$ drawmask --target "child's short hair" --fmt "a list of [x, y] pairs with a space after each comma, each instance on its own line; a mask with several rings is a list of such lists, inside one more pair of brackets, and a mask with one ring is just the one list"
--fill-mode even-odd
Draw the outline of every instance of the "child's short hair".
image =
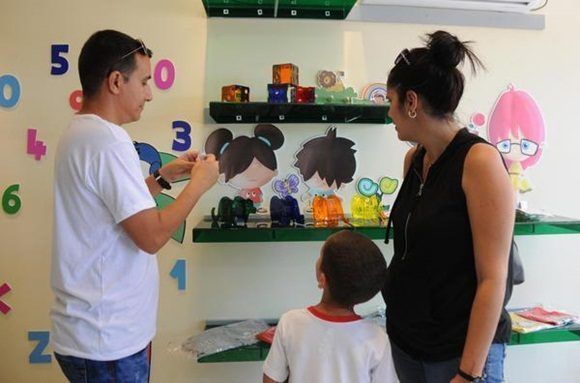
[[387, 264], [378, 246], [367, 237], [357, 232], [350, 230], [343, 230], [328, 237], [322, 248], [320, 270], [325, 274], [329, 292], [333, 301], [338, 304], [346, 306], [353, 306], [367, 301], [376, 295], [384, 286], [387, 270]]

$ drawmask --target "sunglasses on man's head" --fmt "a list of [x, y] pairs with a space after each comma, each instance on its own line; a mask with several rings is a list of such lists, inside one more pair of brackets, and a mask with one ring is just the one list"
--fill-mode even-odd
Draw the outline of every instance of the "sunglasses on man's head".
[[407, 49], [403, 49], [396, 58], [394, 62], [395, 65], [399, 64], [402, 61], [404, 61], [407, 65], [411, 65], [411, 63], [408, 57], [410, 56], [410, 51]]
[[140, 39], [135, 40], [139, 43], [139, 46], [122, 56], [118, 61], [121, 61], [139, 51], [141, 51], [150, 58], [152, 55], [152, 51], [146, 47], [142, 40]]

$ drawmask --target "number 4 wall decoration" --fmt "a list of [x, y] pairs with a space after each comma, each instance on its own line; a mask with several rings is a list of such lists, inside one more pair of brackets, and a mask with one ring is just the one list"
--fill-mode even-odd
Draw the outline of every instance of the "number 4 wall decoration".
[[27, 138], [27, 153], [34, 155], [36, 160], [39, 162], [42, 156], [46, 155], [46, 146], [43, 141], [37, 140], [37, 129], [28, 129]]

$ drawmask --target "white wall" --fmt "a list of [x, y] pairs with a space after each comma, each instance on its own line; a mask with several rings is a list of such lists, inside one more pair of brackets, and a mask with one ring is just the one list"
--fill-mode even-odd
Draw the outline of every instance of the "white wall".
[[[70, 62], [75, 64], [81, 45], [94, 30], [113, 27], [143, 39], [155, 52], [154, 61], [167, 57], [175, 62], [177, 75], [174, 87], [168, 91], [154, 90], [154, 101], [147, 106], [141, 121], [127, 128], [135, 140], [149, 142], [162, 151], [170, 152], [172, 139], [171, 120], [186, 119], [193, 125], [193, 147], [202, 148], [204, 138], [219, 125], [204, 124], [203, 115], [209, 101], [218, 100], [221, 86], [234, 82], [251, 86], [253, 101], [266, 100], [266, 84], [271, 81], [271, 64], [289, 62], [299, 65], [301, 84], [314, 86], [314, 75], [318, 69], [345, 69], [348, 83], [358, 90], [367, 83], [383, 81], [399, 50], [420, 44], [419, 37], [438, 26], [312, 21], [206, 19], [201, 2], [189, 0], [162, 2], [150, 0], [103, 1], [97, 2], [56, 0], [48, 2], [0, 0], [0, 75], [11, 72], [20, 78], [23, 95], [16, 109], [0, 110], [0, 160], [2, 164], [0, 193], [10, 184], [20, 183], [23, 207], [16, 217], [0, 213], [0, 283], [9, 282], [14, 291], [1, 298], [14, 308], [7, 316], [0, 315], [0, 382], [59, 382], [63, 380], [55, 361], [49, 365], [27, 364], [33, 344], [26, 339], [28, 330], [50, 330], [48, 312], [52, 298], [49, 287], [49, 275], [52, 220], [52, 165], [57, 139], [72, 113], [68, 105], [68, 93], [80, 87], [74, 66], [65, 77], [50, 76], [50, 43], [70, 43]], [[314, 262], [321, 243], [233, 244], [191, 244], [191, 227], [230, 189], [218, 185], [213, 193], [203, 198], [189, 220], [184, 244], [170, 243], [159, 253], [161, 288], [158, 334], [154, 342], [153, 382], [259, 382], [261, 363], [199, 364], [169, 350], [190, 335], [200, 331], [205, 319], [277, 317], [286, 310], [314, 303], [319, 298], [313, 274]], [[562, 0], [548, 4], [546, 31], [530, 31], [458, 27], [444, 28], [476, 43], [475, 48], [489, 70], [470, 80], [458, 115], [465, 120], [475, 111], [489, 112], [500, 91], [510, 82], [530, 92], [542, 107], [548, 128], [548, 143], [541, 161], [527, 173], [536, 187], [526, 198], [532, 206], [573, 217], [580, 217], [580, 206], [575, 197], [580, 180], [573, 164], [580, 136], [575, 128], [580, 121], [575, 111], [579, 82], [580, 52], [576, 49], [575, 28], [579, 6], [571, 0]], [[580, 313], [580, 304], [577, 298], [580, 236], [520, 237], [519, 241], [529, 281], [516, 289], [512, 302], [515, 307], [540, 302]], [[506, 371], [509, 382], [580, 382], [580, 343], [509, 347]], [[400, 177], [405, 144], [398, 142], [392, 126], [338, 125], [339, 134], [357, 141], [358, 175]], [[292, 158], [303, 139], [323, 133], [327, 125], [286, 125], [278, 125], [284, 132], [287, 141], [277, 154], [281, 176], [291, 171]], [[48, 146], [48, 154], [39, 163], [26, 153], [26, 129], [33, 126]], [[188, 260], [188, 284], [186, 292], [179, 292], [169, 273], [176, 259]], [[250, 134], [252, 125], [229, 125], [236, 134]], [[360, 308], [363, 313], [382, 303], [378, 298]], [[353, 189], [350, 184], [341, 194], [351, 196]], [[382, 245], [388, 260], [393, 248]]]

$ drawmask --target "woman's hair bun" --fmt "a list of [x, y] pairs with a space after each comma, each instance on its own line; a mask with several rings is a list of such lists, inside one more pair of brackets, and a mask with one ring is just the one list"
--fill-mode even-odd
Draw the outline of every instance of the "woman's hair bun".
[[445, 31], [437, 31], [427, 35], [426, 44], [434, 64], [442, 68], [449, 69], [454, 68], [464, 61], [468, 50], [464, 43], [460, 41], [457, 37]]

